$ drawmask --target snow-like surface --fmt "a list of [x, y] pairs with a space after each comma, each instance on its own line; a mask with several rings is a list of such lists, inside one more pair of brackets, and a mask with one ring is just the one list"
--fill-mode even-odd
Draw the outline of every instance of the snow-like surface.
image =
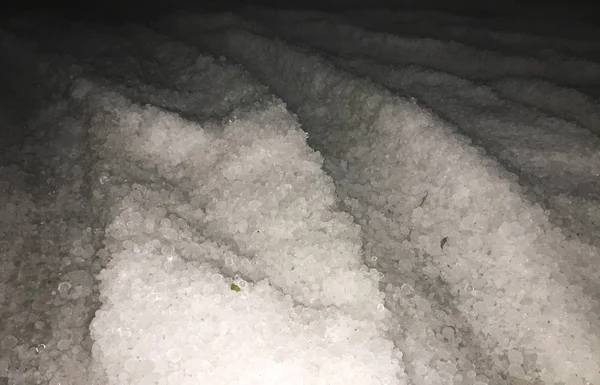
[[149, 28], [132, 25], [117, 27], [66, 23], [39, 16], [12, 20], [2, 32], [0, 142], [0, 384], [265, 384], [413, 384], [494, 385], [499, 384], [600, 385], [600, 252], [600, 122], [598, 45], [573, 28], [565, 39], [437, 13], [330, 14], [249, 9], [237, 14], [173, 14]]

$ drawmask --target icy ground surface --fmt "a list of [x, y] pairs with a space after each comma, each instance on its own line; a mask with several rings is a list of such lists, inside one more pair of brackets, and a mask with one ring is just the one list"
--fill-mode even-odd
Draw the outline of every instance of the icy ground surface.
[[349, 13], [335, 16], [316, 12], [283, 12], [249, 9], [237, 14], [174, 14], [149, 28], [136, 25], [117, 27], [68, 23], [38, 15], [11, 20], [0, 33], [0, 309], [0, 384], [143, 385], [342, 385], [600, 385], [600, 45], [597, 31], [564, 27], [566, 39], [542, 28], [509, 29], [505, 24], [434, 13]]

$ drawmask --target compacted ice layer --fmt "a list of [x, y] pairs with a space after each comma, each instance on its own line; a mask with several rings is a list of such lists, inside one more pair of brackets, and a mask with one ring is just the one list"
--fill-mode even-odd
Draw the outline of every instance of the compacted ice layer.
[[102, 305], [91, 326], [98, 383], [199, 383], [278, 384], [283, 381], [294, 384], [326, 384], [355, 382], [363, 384], [403, 384], [401, 355], [383, 335], [389, 328], [389, 315], [377, 286], [380, 274], [361, 265], [359, 229], [347, 215], [336, 211], [333, 183], [321, 168], [321, 157], [306, 145], [306, 136], [283, 106], [273, 101], [268, 109], [248, 113], [224, 127], [192, 123], [153, 107], [139, 108], [120, 96], [82, 79], [72, 90], [73, 98], [86, 107], [93, 130], [94, 149], [103, 162], [94, 195], [100, 200], [113, 203], [102, 256], [110, 261], [99, 277]]
[[[413, 104], [394, 98], [383, 90], [363, 81], [358, 81], [338, 71], [315, 56], [281, 43], [238, 30], [207, 34], [190, 19], [174, 19], [169, 29], [183, 38], [239, 61], [279, 94], [299, 115], [326, 158], [326, 162], [354, 214], [364, 227], [379, 214], [388, 219], [379, 222], [379, 240], [402, 247], [395, 250], [399, 265], [413, 265], [403, 268], [409, 278], [411, 271], [419, 270], [446, 283], [458, 309], [480, 340], [481, 347], [495, 363], [513, 377], [530, 380], [541, 379], [545, 384], [598, 382], [600, 378], [598, 367], [600, 346], [597, 335], [598, 322], [588, 315], [595, 303], [575, 285], [565, 286], [564, 275], [554, 260], [559, 256], [586, 259], [598, 252], [593, 247], [576, 241], [566, 241], [561, 229], [552, 227], [543, 211], [524, 198], [514, 177], [501, 170], [496, 163], [436, 119]], [[471, 384], [476, 377], [469, 374], [454, 381]]]

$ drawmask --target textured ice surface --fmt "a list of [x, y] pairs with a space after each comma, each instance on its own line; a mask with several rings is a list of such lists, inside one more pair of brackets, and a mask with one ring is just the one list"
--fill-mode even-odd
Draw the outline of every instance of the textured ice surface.
[[0, 126], [0, 384], [251, 384], [578, 385], [599, 384], [598, 224], [597, 54], [594, 42], [495, 30], [477, 20], [430, 13], [387, 13], [376, 20], [311, 12], [253, 10], [232, 14], [176, 14], [152, 30], [133, 25], [114, 27], [61, 23], [44, 16], [7, 21], [9, 33], [1, 31], [0, 80]]
[[[208, 129], [152, 107], [130, 106], [127, 100], [83, 80], [75, 85], [72, 92], [80, 102], [112, 111], [107, 115], [92, 116], [97, 153], [111, 154], [103, 170], [110, 178], [108, 194], [121, 197], [110, 209], [114, 216], [108, 225], [102, 253], [111, 261], [99, 276], [102, 305], [91, 325], [95, 363], [105, 370], [108, 383], [161, 383], [205, 383], [275, 384], [285, 380], [295, 384], [366, 383], [402, 383], [398, 352], [384, 334], [389, 328], [389, 313], [384, 307], [383, 295], [378, 289], [379, 272], [361, 268], [360, 235], [349, 216], [336, 211], [333, 184], [321, 168], [321, 157], [306, 145], [306, 137], [290, 114], [279, 104], [229, 123], [224, 129]], [[135, 172], [137, 183], [131, 185], [124, 175]], [[99, 185], [97, 196], [108, 187]], [[156, 175], [162, 182], [150, 181]]]
[[[352, 213], [373, 241], [365, 247], [385, 273], [397, 262], [399, 276], [383, 280], [390, 292], [412, 296], [415, 286], [420, 296], [413, 300], [417, 314], [424, 316], [441, 338], [410, 335], [420, 346], [439, 346], [438, 355], [405, 355], [409, 377], [417, 383], [449, 383], [463, 381], [503, 382], [507, 373], [511, 378], [548, 383], [598, 381], [599, 344], [596, 323], [588, 315], [598, 311], [596, 298], [592, 295], [597, 272], [584, 268], [598, 259], [597, 248], [583, 239], [567, 239], [563, 230], [551, 222], [539, 204], [531, 203], [514, 176], [507, 173], [493, 160], [437, 117], [413, 103], [395, 98], [378, 87], [341, 72], [310, 51], [295, 49], [282, 42], [237, 29], [205, 35], [191, 32], [193, 23], [188, 19], [184, 24], [172, 23], [182, 38], [238, 60], [274, 89], [299, 115], [316, 146], [326, 157], [325, 165], [334, 178]], [[310, 27], [311, 22], [288, 28], [284, 22], [275, 24], [270, 33], [280, 33], [320, 47], [327, 45], [325, 35], [339, 43], [326, 46], [337, 54], [344, 54], [342, 40], [355, 50], [360, 35], [342, 34], [336, 25], [316, 31]], [[537, 125], [527, 140], [548, 146], [553, 139]], [[441, 363], [452, 355], [460, 371], [452, 380]], [[455, 351], [454, 343], [465, 341], [477, 341], [473, 352]], [[410, 350], [404, 334], [405, 323], [398, 331], [397, 340], [403, 350]], [[576, 160], [573, 166], [585, 173], [586, 162], [576, 161], [578, 155], [565, 152], [563, 157]], [[518, 161], [522, 168], [535, 166], [535, 158], [524, 157]], [[499, 130], [483, 134], [487, 139], [506, 132]], [[488, 369], [471, 371], [472, 364]], [[381, 59], [371, 51], [358, 51]], [[371, 76], [383, 82], [376, 71]], [[464, 114], [472, 118], [477, 115], [471, 111]], [[458, 330], [457, 340], [449, 338]], [[498, 100], [490, 108], [502, 105]], [[435, 74], [425, 80], [435, 81]], [[524, 149], [535, 149], [533, 143]], [[406, 309], [398, 309], [400, 317]], [[377, 42], [382, 47], [387, 40]]]

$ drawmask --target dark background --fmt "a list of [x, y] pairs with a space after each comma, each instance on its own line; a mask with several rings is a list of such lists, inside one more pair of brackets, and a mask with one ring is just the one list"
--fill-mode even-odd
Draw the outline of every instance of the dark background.
[[574, 0], [561, 3], [535, 0], [465, 0], [456, 2], [439, 0], [304, 0], [300, 1], [254, 0], [202, 1], [180, 0], [166, 1], [118, 0], [100, 0], [87, 2], [68, 0], [49, 1], [43, 6], [39, 6], [38, 0], [5, 1], [3, 16], [9, 16], [28, 11], [50, 12], [74, 19], [113, 23], [118, 23], [130, 21], [141, 22], [152, 20], [172, 11], [185, 9], [194, 10], [220, 10], [235, 9], [253, 5], [290, 9], [314, 9], [330, 11], [356, 9], [430, 10], [434, 10], [484, 18], [497, 17], [550, 21], [554, 20], [590, 24], [600, 24], [600, 15], [592, 10], [593, 1]]

